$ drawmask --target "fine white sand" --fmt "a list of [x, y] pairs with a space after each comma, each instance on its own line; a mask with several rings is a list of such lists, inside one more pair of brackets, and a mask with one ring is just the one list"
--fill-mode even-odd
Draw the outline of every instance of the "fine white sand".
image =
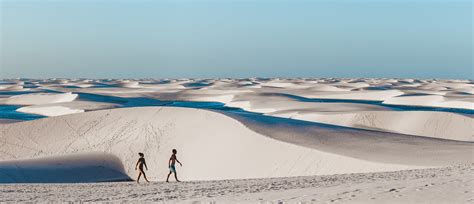
[[444, 168], [358, 174], [350, 174], [323, 176], [258, 179], [184, 182], [178, 183], [153, 182], [149, 184], [138, 184], [129, 182], [68, 184], [30, 184], [0, 185], [0, 202], [115, 202], [152, 203], [372, 203], [376, 204], [381, 203], [470, 203], [474, 201], [473, 192], [473, 176], [472, 165], [463, 165]]

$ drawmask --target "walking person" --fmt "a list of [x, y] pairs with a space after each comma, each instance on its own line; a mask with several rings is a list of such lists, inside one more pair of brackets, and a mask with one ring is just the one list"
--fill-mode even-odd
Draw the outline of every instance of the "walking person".
[[172, 173], [174, 173], [174, 176], [177, 182], [180, 182], [177, 177], [177, 174], [175, 164], [176, 162], [180, 164], [180, 166], [182, 166], [181, 162], [178, 160], [176, 155], [178, 150], [174, 149], [172, 151], [172, 154], [169, 160], [169, 170], [170, 170], [166, 180], [166, 182], [169, 182], [169, 178]]
[[139, 172], [137, 180], [137, 183], [139, 183], [140, 178], [143, 173], [143, 176], [146, 182], [149, 182], [143, 169], [143, 166], [148, 170], [147, 166], [145, 161], [144, 154], [140, 152], [141, 153], [138, 153], [140, 157], [137, 162], [136, 165], [135, 170], [137, 170], [137, 166], [139, 171]]

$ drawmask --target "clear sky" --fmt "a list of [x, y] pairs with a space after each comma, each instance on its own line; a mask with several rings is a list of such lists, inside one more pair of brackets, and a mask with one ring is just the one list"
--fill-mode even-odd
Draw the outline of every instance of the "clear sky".
[[310, 1], [296, 0], [279, 1], [261, 0], [168, 0], [4, 0], [0, 0], [1, 28], [0, 78], [26, 77], [37, 78], [61, 77], [110, 78], [224, 77], [392, 77], [473, 79], [473, 4], [471, 0], [317, 0]]

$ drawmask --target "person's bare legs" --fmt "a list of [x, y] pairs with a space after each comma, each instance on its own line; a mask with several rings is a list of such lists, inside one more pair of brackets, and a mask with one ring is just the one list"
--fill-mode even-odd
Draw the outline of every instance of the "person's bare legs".
[[143, 174], [143, 176], [145, 180], [145, 181], [149, 183], [149, 182], [144, 171], [141, 171], [141, 174]]
[[171, 170], [167, 176], [166, 182], [169, 182], [169, 178], [172, 173]]
[[177, 172], [174, 172], [174, 176], [177, 182], [180, 182], [177, 177]]
[[137, 179], [137, 183], [139, 183], [139, 182], [142, 172], [140, 171]]

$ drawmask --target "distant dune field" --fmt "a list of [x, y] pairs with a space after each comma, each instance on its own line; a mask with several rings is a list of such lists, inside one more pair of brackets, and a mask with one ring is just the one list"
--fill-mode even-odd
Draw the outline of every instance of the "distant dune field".
[[[129, 181], [136, 179], [135, 165], [140, 151], [144, 153], [148, 166], [147, 177], [154, 182], [164, 181], [169, 170], [167, 164], [172, 149], [178, 149], [178, 157], [184, 166], [178, 166], [179, 177], [185, 181], [223, 180], [277, 178], [290, 181], [288, 177], [334, 175], [345, 174], [401, 171], [417, 169], [418, 174], [429, 173], [425, 169], [461, 168], [460, 172], [467, 173], [465, 166], [473, 164], [474, 82], [467, 80], [372, 79], [277, 79], [250, 78], [240, 79], [85, 80], [81, 79], [22, 80], [4, 80], [0, 85], [0, 183], [67, 183]], [[445, 175], [441, 170], [434, 170], [436, 175]], [[232, 197], [221, 201], [235, 201]]]

